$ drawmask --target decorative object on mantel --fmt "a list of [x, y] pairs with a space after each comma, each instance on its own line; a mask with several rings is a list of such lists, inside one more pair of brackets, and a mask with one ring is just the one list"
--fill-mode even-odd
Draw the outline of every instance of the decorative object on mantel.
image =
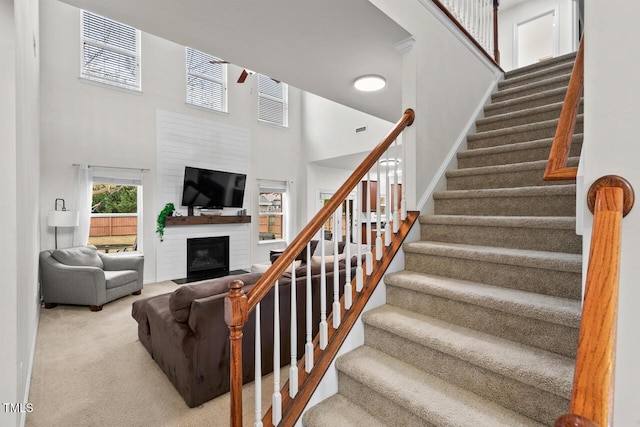
[[[55, 241], [55, 249], [57, 249], [57, 231], [58, 227], [77, 227], [79, 223], [79, 215], [78, 211], [71, 211], [67, 210], [65, 204], [65, 200], [61, 198], [55, 198], [55, 206], [53, 211], [49, 211], [48, 216], [48, 226], [54, 227]], [[62, 206], [61, 210], [58, 210], [58, 201], [62, 201]]]
[[175, 208], [173, 203], [167, 203], [158, 215], [156, 232], [158, 233], [161, 242], [163, 241], [164, 231], [165, 226], [166, 218], [173, 215]]

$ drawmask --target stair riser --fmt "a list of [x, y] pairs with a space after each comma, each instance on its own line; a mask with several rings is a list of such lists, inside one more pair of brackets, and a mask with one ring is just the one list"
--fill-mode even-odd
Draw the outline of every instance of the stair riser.
[[515, 197], [491, 197], [465, 198], [435, 199], [435, 215], [461, 215], [504, 216], [575, 216], [575, 195], [562, 195], [557, 196]]
[[[571, 357], [575, 357], [577, 346], [579, 329], [540, 320], [521, 316], [473, 304], [387, 284], [387, 304], [395, 306], [406, 310], [493, 335], [523, 344]], [[495, 327], [500, 324], [500, 328]]]
[[473, 281], [497, 286], [562, 297], [576, 299], [581, 298], [581, 274], [569, 272], [506, 264], [501, 264], [479, 260], [448, 257], [433, 254], [423, 254], [405, 251], [405, 269], [421, 273], [457, 279]]
[[581, 237], [576, 234], [574, 229], [529, 228], [519, 227], [505, 227], [470, 225], [424, 224], [421, 228], [421, 240], [497, 247], [518, 249], [572, 253], [579, 254], [583, 251]]
[[574, 52], [569, 54], [560, 56], [552, 59], [527, 66], [514, 69], [506, 72], [505, 75], [506, 79], [510, 79], [532, 73], [545, 68], [554, 67], [562, 64], [571, 63], [575, 62], [576, 53]]
[[545, 181], [543, 178], [544, 170], [535, 169], [525, 171], [464, 176], [447, 177], [447, 190], [454, 190], [492, 189], [504, 188], [510, 188], [536, 186], [561, 185], [571, 184], [574, 181]]
[[[514, 129], [513, 132], [493, 134], [488, 132], [469, 135], [467, 139], [467, 143], [468, 149], [487, 148], [487, 147], [500, 146], [515, 143], [533, 141], [543, 139], [554, 138], [557, 127], [557, 122], [553, 121], [533, 126]], [[583, 133], [583, 121], [581, 115], [575, 125], [574, 133]]]
[[[525, 112], [520, 113], [514, 117], [504, 117], [501, 121], [493, 118], [485, 120], [483, 119], [478, 120], [476, 126], [477, 132], [495, 130], [542, 121], [558, 119], [560, 117], [561, 107], [554, 108], [543, 111], [533, 111], [525, 114]], [[583, 108], [580, 104], [579, 113], [583, 114]]]
[[505, 105], [495, 104], [485, 107], [484, 117], [491, 117], [496, 115], [519, 111], [551, 104], [559, 102], [563, 102], [566, 94], [566, 89], [563, 90], [552, 92], [548, 95], [543, 97], [538, 97], [528, 100], [523, 100], [520, 102], [512, 102]]
[[567, 412], [569, 405], [568, 400], [504, 376], [492, 372], [462, 360], [374, 327], [367, 325], [365, 329], [365, 344], [377, 349], [460, 387], [467, 389], [498, 404], [548, 425], [552, 425], [556, 418]]
[[[504, 131], [486, 132], [472, 134], [467, 137], [467, 149], [472, 150], [478, 148], [483, 148], [494, 147], [521, 142], [534, 141], [541, 139], [554, 138], [558, 125], [556, 119], [555, 121], [541, 123], [537, 125], [517, 128], [513, 129], [509, 132]], [[579, 116], [574, 129], [574, 133], [583, 133], [583, 125], [582, 116]]]
[[549, 81], [542, 81], [532, 85], [515, 88], [511, 88], [507, 90], [503, 90], [496, 92], [492, 95], [492, 102], [499, 102], [517, 98], [528, 95], [531, 95], [558, 88], [566, 88], [569, 82], [570, 76], [560, 76]]
[[[458, 158], [458, 168], [462, 169], [465, 168], [502, 165], [507, 164], [528, 162], [548, 159], [551, 146], [551, 141], [545, 146], [528, 149], [516, 150], [478, 156], [466, 156]], [[582, 138], [574, 138], [570, 151], [570, 157], [575, 157], [580, 156], [582, 145]]]
[[571, 74], [573, 66], [573, 62], [568, 62], [546, 70], [535, 72], [520, 76], [511, 76], [498, 84], [499, 90], [504, 90], [521, 86], [537, 82], [558, 76], [569, 75]]
[[391, 426], [422, 427], [436, 427], [408, 411], [405, 407], [401, 406], [374, 390], [343, 372], [339, 370], [338, 377], [338, 392], [345, 396], [351, 401], [360, 406], [367, 409], [367, 411], [385, 423]]

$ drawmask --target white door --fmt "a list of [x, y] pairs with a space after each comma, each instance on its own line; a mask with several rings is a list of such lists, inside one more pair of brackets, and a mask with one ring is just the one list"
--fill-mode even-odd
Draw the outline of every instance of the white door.
[[515, 24], [514, 35], [515, 37], [514, 68], [522, 67], [552, 58], [556, 56], [558, 51], [557, 10], [554, 9], [530, 19]]

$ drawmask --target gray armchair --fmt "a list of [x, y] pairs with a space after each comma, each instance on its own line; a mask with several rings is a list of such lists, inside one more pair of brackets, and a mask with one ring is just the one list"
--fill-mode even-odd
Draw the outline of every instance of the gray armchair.
[[143, 287], [143, 269], [144, 259], [142, 255], [113, 255], [99, 253], [95, 246], [82, 246], [63, 249], [45, 250], [40, 253], [40, 275], [41, 291], [45, 308], [52, 308], [59, 304], [88, 305], [92, 311], [100, 311], [104, 304], [129, 294], [139, 295]]

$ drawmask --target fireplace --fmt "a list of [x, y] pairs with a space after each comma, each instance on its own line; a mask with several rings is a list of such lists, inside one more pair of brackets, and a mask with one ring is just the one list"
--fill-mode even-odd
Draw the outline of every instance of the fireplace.
[[192, 281], [225, 276], [229, 274], [229, 236], [223, 236], [219, 237], [191, 238], [187, 239], [187, 280]]

